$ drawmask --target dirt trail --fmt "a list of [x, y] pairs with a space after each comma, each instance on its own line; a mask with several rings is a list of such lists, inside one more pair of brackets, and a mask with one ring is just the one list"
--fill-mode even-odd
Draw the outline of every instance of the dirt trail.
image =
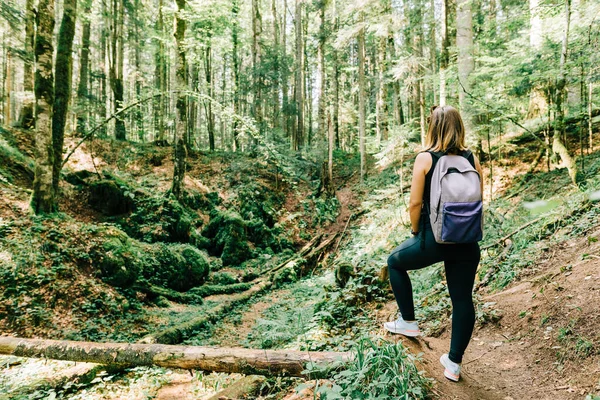
[[[423, 353], [423, 367], [436, 381], [434, 392], [440, 399], [500, 399], [504, 400], [517, 399], [581, 399], [590, 393], [600, 393], [600, 316], [596, 304], [600, 296], [600, 241], [600, 226], [593, 231], [585, 237], [570, 240], [548, 249], [545, 255], [536, 262], [531, 275], [523, 277], [501, 292], [483, 295], [482, 301], [502, 314], [502, 319], [496, 324], [477, 325], [464, 359], [460, 383], [453, 383], [444, 378], [439, 356], [448, 351], [450, 336], [448, 330], [439, 338], [426, 337], [415, 340], [394, 336], [393, 340], [400, 340], [415, 353]], [[382, 321], [396, 313], [395, 303], [390, 303], [378, 314]]]

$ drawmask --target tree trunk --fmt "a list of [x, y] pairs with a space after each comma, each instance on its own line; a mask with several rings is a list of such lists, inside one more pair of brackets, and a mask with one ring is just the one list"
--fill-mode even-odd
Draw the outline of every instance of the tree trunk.
[[57, 194], [59, 185], [60, 173], [62, 166], [62, 155], [64, 140], [64, 134], [66, 123], [66, 118], [71, 94], [72, 68], [72, 46], [75, 29], [77, 9], [77, 0], [65, 0], [63, 4], [64, 11], [59, 33], [57, 48], [56, 61], [54, 93], [55, 97], [52, 118], [52, 132], [54, 156], [53, 173], [53, 187], [55, 194]]
[[387, 69], [387, 55], [386, 53], [388, 36], [386, 35], [379, 38], [378, 57], [378, 88], [376, 104], [376, 136], [377, 145], [379, 148], [381, 140], [387, 141], [388, 137], [388, 121], [387, 98], [387, 89], [386, 76], [385, 76]]
[[448, 0], [442, 0], [441, 5], [442, 5], [441, 14], [441, 46], [440, 67], [439, 76], [440, 84], [439, 105], [442, 106], [446, 105], [446, 99], [447, 95], [446, 88], [446, 72], [449, 62], [449, 48], [450, 44], [448, 32]]
[[[111, 86], [113, 93], [114, 100], [113, 109], [115, 113], [123, 106], [124, 93], [123, 74], [124, 46], [124, 37], [123, 33], [124, 17], [124, 7], [123, 0], [113, 0], [113, 16], [111, 28], [111, 57], [109, 70]], [[120, 115], [115, 121], [115, 138], [118, 140], [126, 140], [126, 130], [124, 121]]]
[[53, 76], [53, 43], [52, 38], [54, 27], [54, 0], [39, 0], [38, 8], [45, 11], [37, 14], [36, 20], [37, 30], [35, 42], [35, 58], [36, 62], [35, 77], [35, 95], [36, 99], [35, 108], [36, 133], [35, 142], [35, 176], [33, 186], [33, 192], [31, 200], [31, 207], [36, 214], [54, 212], [57, 208], [52, 182], [53, 178], [54, 153], [52, 141], [52, 115], [54, 99]]
[[296, 120], [295, 129], [292, 146], [294, 151], [300, 151], [303, 145], [304, 137], [304, 61], [302, 15], [302, 8], [303, 0], [296, 0], [295, 32], [296, 36], [296, 67], [295, 92], [296, 114]]
[[[35, 23], [35, 19], [34, 0], [26, 0], [25, 19], [25, 44], [24, 48], [25, 52], [24, 69], [24, 76], [23, 83], [24, 91], [33, 93], [34, 88], [34, 78], [33, 73], [34, 59]], [[19, 125], [24, 129], [30, 129], [34, 127], [35, 123], [33, 116], [34, 101], [32, 97], [27, 96], [24, 100], [21, 112], [20, 121]]]
[[210, 100], [205, 102], [206, 108], [207, 127], [209, 139], [209, 147], [210, 151], [215, 151], [215, 117], [213, 112], [212, 101], [214, 98], [214, 85], [212, 65], [212, 53], [211, 38], [208, 38], [209, 41], [205, 50], [205, 75], [208, 93]]
[[462, 116], [466, 132], [466, 136], [472, 143], [476, 142], [473, 130], [472, 117], [472, 113], [469, 100], [465, 92], [471, 92], [470, 75], [474, 69], [473, 46], [472, 11], [471, 12], [472, 0], [457, 0], [457, 24], [456, 33], [457, 35], [456, 42], [458, 49], [458, 67], [459, 89], [459, 102]]
[[[338, 59], [338, 52], [334, 45], [332, 53], [333, 75], [333, 127], [335, 138], [335, 148], [340, 149], [340, 135], [339, 112], [339, 91], [340, 69]], [[337, 0], [333, 0], [333, 10], [332, 14], [333, 22], [333, 33], [337, 34], [339, 27], [339, 18], [337, 14]]]
[[259, 65], [261, 60], [260, 37], [262, 33], [262, 18], [260, 12], [260, 0], [252, 0], [252, 58], [253, 80], [253, 88], [254, 92], [253, 101], [253, 114], [258, 126], [260, 133], [264, 132], [262, 109], [262, 72]]
[[165, 139], [165, 125], [164, 121], [165, 103], [168, 98], [166, 91], [166, 73], [165, 54], [164, 31], [164, 25], [162, 7], [163, 9], [163, 0], [159, 0], [158, 5], [158, 16], [155, 27], [157, 37], [156, 41], [155, 64], [155, 89], [163, 95], [155, 99], [153, 105], [155, 140], [163, 143]]
[[[107, 20], [106, 16], [108, 12], [106, 2], [101, 2], [102, 20], [102, 25], [100, 43], [101, 50], [100, 53], [100, 61], [99, 65], [100, 69], [99, 73], [100, 77], [100, 86], [99, 90], [100, 94], [99, 98], [100, 102], [98, 109], [99, 109], [99, 115], [101, 122], [107, 118], [107, 77], [109, 74], [107, 71], [107, 52], [108, 42], [107, 37], [109, 33], [107, 29]], [[99, 137], [107, 137], [107, 127], [103, 124], [99, 131]]]
[[[183, 185], [185, 173], [185, 166], [187, 154], [187, 148], [185, 144], [187, 123], [186, 118], [186, 114], [187, 102], [185, 93], [178, 93], [177, 100], [176, 135], [174, 143], [174, 170], [171, 191], [178, 200], [182, 200], [183, 194]], [[182, 17], [186, 4], [186, 0], [176, 0], [178, 10], [175, 17], [175, 30], [174, 34], [177, 54], [176, 61], [176, 84], [177, 90], [185, 90], [187, 87], [187, 78], [186, 74], [187, 70], [186, 55], [184, 45], [186, 22]]]
[[177, 368], [230, 373], [256, 374], [268, 376], [305, 376], [301, 373], [310, 365], [324, 367], [339, 361], [343, 363], [351, 360], [351, 354], [343, 352], [309, 352], [289, 350], [259, 350], [240, 348], [225, 348], [147, 344], [113, 343], [99, 343], [16, 338], [12, 337], [0, 337], [0, 354], [11, 355], [19, 357], [29, 357], [81, 362], [89, 362], [112, 365], [116, 364], [134, 366], [157, 366], [167, 368]]
[[565, 0], [565, 29], [562, 42], [560, 64], [560, 70], [555, 89], [556, 121], [554, 127], [552, 147], [552, 151], [560, 156], [563, 163], [567, 169], [572, 182], [577, 186], [583, 178], [579, 172], [577, 164], [570, 154], [562, 138], [565, 128], [564, 123], [566, 92], [566, 63], [568, 48], [570, 21], [571, 11], [570, 6], [571, 0]]
[[[133, 26], [135, 39], [134, 44], [135, 47], [133, 51], [134, 55], [135, 69], [135, 82], [134, 86], [136, 98], [136, 101], [139, 101], [141, 97], [142, 81], [141, 75], [142, 75], [140, 66], [141, 62], [141, 51], [145, 41], [140, 40], [140, 25], [142, 22], [139, 17], [142, 7], [140, 4], [140, 0], [135, 0], [133, 9], [134, 13], [134, 17]], [[141, 106], [136, 107], [134, 114], [135, 116], [135, 124], [137, 129], [137, 133], [139, 141], [144, 142], [145, 138], [144, 125], [144, 120]]]
[[319, 78], [320, 82], [319, 89], [318, 112], [318, 134], [324, 136], [328, 131], [325, 118], [326, 98], [325, 99], [326, 85], [325, 49], [326, 35], [326, 22], [325, 18], [326, 0], [319, 0], [319, 15], [320, 19], [319, 34], [318, 47], [319, 69]]
[[271, 9], [273, 20], [273, 39], [274, 49], [273, 62], [274, 76], [272, 84], [272, 112], [271, 119], [273, 128], [278, 127], [280, 124], [279, 114], [281, 107], [279, 101], [279, 95], [280, 69], [280, 58], [279, 54], [280, 50], [279, 39], [280, 34], [279, 29], [278, 15], [277, 11], [276, 0], [271, 0]]
[[360, 23], [363, 24], [358, 34], [358, 65], [359, 73], [358, 77], [359, 117], [359, 140], [360, 162], [360, 179], [361, 183], [364, 183], [366, 172], [365, 136], [366, 126], [366, 112], [365, 75], [365, 37], [364, 16], [361, 15], [360, 19]]
[[290, 118], [290, 114], [289, 110], [290, 106], [289, 101], [289, 95], [288, 91], [289, 89], [288, 80], [289, 70], [287, 62], [287, 0], [283, 0], [282, 25], [281, 33], [282, 37], [281, 44], [282, 42], [282, 55], [283, 65], [281, 78], [282, 80], [282, 120], [281, 124], [287, 137], [291, 140]]
[[232, 38], [233, 48], [232, 52], [233, 64], [233, 75], [234, 79], [233, 96], [234, 96], [233, 103], [235, 117], [233, 120], [233, 151], [238, 151], [240, 147], [238, 136], [239, 123], [238, 119], [240, 115], [240, 102], [239, 95], [240, 85], [239, 66], [238, 41], [239, 19], [239, 0], [232, 0]]
[[79, 135], [83, 135], [87, 129], [87, 109], [89, 93], [88, 94], [89, 68], [90, 41], [91, 31], [91, 2], [85, 2], [83, 16], [82, 43], [80, 60], [79, 77], [79, 81], [77, 93], [77, 102], [78, 106], [77, 115], [77, 122], [76, 131]]

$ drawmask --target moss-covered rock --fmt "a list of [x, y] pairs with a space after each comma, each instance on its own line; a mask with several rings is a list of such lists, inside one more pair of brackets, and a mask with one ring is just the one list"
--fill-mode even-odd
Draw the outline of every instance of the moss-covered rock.
[[238, 265], [252, 257], [253, 253], [249, 246], [245, 222], [238, 213], [230, 211], [223, 211], [213, 210], [210, 221], [204, 230], [202, 235], [212, 240], [208, 250], [213, 255], [221, 257], [224, 266], [231, 265]]
[[208, 276], [209, 270], [208, 260], [202, 252], [192, 246], [185, 244], [170, 244], [158, 243], [147, 247], [147, 251], [144, 257], [144, 262], [143, 276], [149, 282], [156, 285], [169, 288], [180, 291], [185, 291], [191, 288], [202, 285]]
[[149, 243], [160, 242], [175, 242], [188, 243], [193, 241], [195, 230], [193, 217], [174, 197], [153, 196], [147, 198], [141, 199], [137, 202], [136, 209], [127, 219], [122, 221], [121, 225], [126, 232], [131, 236]]
[[89, 204], [95, 209], [108, 216], [112, 216], [124, 214], [130, 212], [134, 209], [133, 194], [128, 187], [119, 185], [116, 181], [105, 179], [90, 184], [90, 191]]
[[93, 248], [90, 253], [92, 259], [96, 260], [100, 274], [104, 281], [114, 286], [121, 287], [127, 287], [132, 285], [138, 278], [142, 270], [142, 264], [140, 262], [143, 256], [143, 250], [141, 246], [131, 239], [123, 232], [115, 228], [110, 228], [103, 232], [101, 244], [97, 247]]

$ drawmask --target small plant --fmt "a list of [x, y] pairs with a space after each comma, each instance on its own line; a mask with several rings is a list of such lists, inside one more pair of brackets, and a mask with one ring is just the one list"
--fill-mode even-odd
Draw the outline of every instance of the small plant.
[[[391, 343], [381, 339], [375, 339], [364, 337], [357, 341], [352, 350], [354, 357], [345, 370], [335, 373], [332, 379], [335, 383], [331, 386], [322, 386], [316, 390], [321, 394], [321, 399], [331, 400], [338, 399], [426, 399], [432, 384], [432, 380], [426, 377], [423, 372], [418, 370], [415, 363], [418, 359], [405, 349], [401, 343]], [[311, 374], [309, 369], [306, 373]]]
[[550, 319], [551, 317], [547, 314], [542, 314], [541, 318], [540, 325], [541, 326], [545, 325]]
[[594, 354], [595, 350], [593, 342], [585, 338], [580, 336], [577, 340], [575, 346], [575, 353], [579, 356], [583, 358], [586, 358], [593, 354]]

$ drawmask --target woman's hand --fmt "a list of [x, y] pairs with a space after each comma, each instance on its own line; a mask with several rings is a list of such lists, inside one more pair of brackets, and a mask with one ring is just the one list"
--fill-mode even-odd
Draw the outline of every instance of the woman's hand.
[[418, 154], [415, 160], [412, 179], [410, 197], [409, 212], [411, 224], [411, 229], [414, 233], [419, 231], [419, 225], [425, 185], [425, 177], [432, 165], [432, 158], [430, 154], [426, 152]]

